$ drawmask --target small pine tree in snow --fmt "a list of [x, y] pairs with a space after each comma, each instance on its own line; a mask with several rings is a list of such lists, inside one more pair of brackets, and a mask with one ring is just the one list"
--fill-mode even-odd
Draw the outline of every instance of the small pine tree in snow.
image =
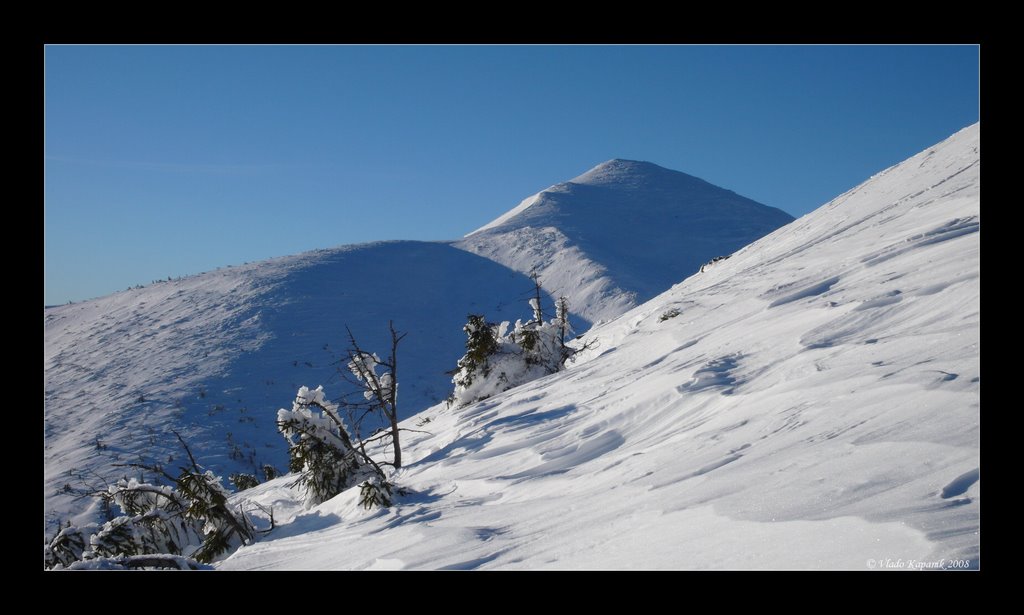
[[363, 482], [360, 486], [360, 502], [367, 510], [374, 507], [385, 507], [391, 505], [392, 484], [379, 478], [375, 478]]
[[354, 444], [343, 421], [338, 413], [338, 406], [326, 399], [322, 385], [311, 391], [305, 385], [299, 389], [291, 410], [279, 409], [276, 425], [289, 443], [290, 471], [300, 474], [295, 484], [303, 488], [307, 508], [326, 501], [346, 489], [367, 481], [377, 480], [386, 482], [379, 466]]
[[138, 555], [96, 558], [76, 561], [66, 568], [70, 570], [133, 570], [144, 569], [197, 570], [213, 570], [211, 566], [200, 563], [190, 558], [166, 554], [144, 554]]
[[48, 544], [44, 544], [43, 554], [44, 568], [49, 569], [60, 567], [65, 568], [77, 561], [81, 560], [89, 544], [89, 538], [95, 533], [99, 526], [94, 523], [81, 526], [69, 526], [61, 529], [58, 533]]
[[564, 296], [557, 301], [555, 318], [544, 322], [539, 281], [535, 275], [535, 296], [528, 300], [534, 317], [525, 323], [518, 319], [510, 332], [510, 322], [488, 323], [482, 315], [469, 315], [467, 324], [462, 328], [467, 335], [466, 353], [459, 361], [453, 373], [454, 390], [448, 399], [448, 405], [460, 407], [481, 400], [530, 381], [561, 370], [578, 350], [568, 346], [567, 339], [573, 331], [569, 323], [568, 301]]
[[243, 511], [234, 511], [227, 504], [228, 493], [214, 473], [202, 470], [183, 441], [191, 467], [182, 467], [177, 479], [155, 466], [138, 466], [168, 479], [173, 485], [158, 485], [124, 477], [100, 494], [105, 501], [116, 505], [124, 513], [103, 524], [63, 528], [44, 548], [44, 567], [49, 568], [131, 568], [148, 567], [197, 568], [200, 562], [207, 563], [253, 539], [257, 530]]
[[236, 491], [242, 491], [253, 488], [259, 484], [259, 481], [254, 474], [240, 473], [234, 473], [229, 476], [229, 481], [234, 487]]
[[[360, 485], [360, 503], [365, 507], [390, 506], [393, 484], [388, 481], [381, 467], [389, 465], [397, 471], [402, 465], [398, 420], [398, 406], [397, 353], [399, 344], [405, 335], [397, 332], [393, 323], [389, 321], [391, 340], [390, 354], [385, 359], [361, 347], [351, 330], [347, 328], [349, 340], [347, 371], [340, 370], [342, 377], [356, 388], [355, 394], [341, 399], [356, 432], [353, 438], [338, 411], [339, 405], [326, 400], [322, 385], [312, 392], [306, 387], [300, 388], [291, 411], [280, 409], [278, 415], [278, 428], [289, 442], [290, 470], [300, 475], [295, 484], [304, 487], [306, 507], [318, 504], [353, 486]], [[364, 417], [376, 412], [388, 422], [390, 428], [379, 430], [366, 439], [361, 439], [359, 427]], [[393, 455], [391, 462], [377, 462], [366, 451], [367, 443], [389, 439]]]
[[183, 517], [194, 522], [200, 527], [204, 537], [202, 545], [191, 555], [199, 562], [208, 562], [251, 541], [254, 535], [254, 526], [242, 512], [234, 513], [227, 504], [228, 491], [223, 486], [219, 478], [209, 471], [202, 473], [185, 471], [177, 480], [177, 489], [189, 504]]
[[147, 554], [192, 554], [203, 542], [202, 526], [185, 518], [189, 503], [172, 487], [141, 482], [133, 478], [120, 480], [108, 488], [107, 495], [111, 501], [119, 507], [123, 514], [106, 523], [89, 538], [89, 549], [81, 559], [89, 559]]
[[264, 464], [261, 469], [264, 475], [265, 481], [269, 481], [275, 479], [279, 473], [277, 469], [272, 465], [268, 464]]
[[472, 386], [475, 380], [489, 378], [492, 370], [491, 358], [499, 351], [499, 340], [504, 337], [503, 329], [499, 329], [498, 325], [486, 322], [483, 315], [469, 314], [467, 323], [462, 327], [467, 336], [465, 355], [458, 362], [453, 379], [456, 389], [467, 389]]

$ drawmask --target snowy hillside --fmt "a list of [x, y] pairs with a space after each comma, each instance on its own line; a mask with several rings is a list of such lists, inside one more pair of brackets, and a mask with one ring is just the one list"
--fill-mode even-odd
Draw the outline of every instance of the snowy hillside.
[[[470, 312], [498, 321], [529, 317], [529, 274], [539, 255], [546, 260], [540, 268], [546, 288], [568, 293], [575, 330], [587, 331], [593, 317], [610, 318], [632, 307], [637, 292], [649, 296], [665, 289], [713, 255], [732, 250], [786, 221], [786, 215], [685, 175], [645, 163], [611, 161], [570, 182], [553, 187], [495, 222], [489, 230], [456, 243], [394, 242], [322, 250], [158, 283], [81, 303], [44, 309], [44, 530], [52, 529], [56, 520], [75, 516], [86, 504], [64, 491], [124, 473], [111, 463], [164, 460], [179, 454], [169, 430], [181, 430], [206, 464], [219, 473], [254, 472], [266, 462], [282, 470], [287, 457], [274, 425], [274, 412], [289, 403], [299, 385], [324, 384], [332, 396], [341, 393], [335, 368], [346, 347], [345, 324], [349, 325], [365, 348], [383, 351], [388, 341], [388, 319], [408, 334], [400, 353], [402, 380], [399, 411], [406, 417], [437, 403], [451, 392], [450, 371], [464, 350], [463, 323]], [[667, 230], [684, 220], [689, 231], [709, 239], [689, 238], [684, 246], [668, 240]], [[535, 244], [530, 250], [512, 236]]]
[[180, 430], [205, 464], [226, 477], [231, 471], [254, 472], [266, 462], [286, 470], [288, 453], [274, 423], [277, 409], [288, 406], [301, 384], [323, 384], [333, 396], [342, 393], [335, 365], [347, 347], [346, 324], [365, 348], [384, 352], [389, 342], [388, 319], [408, 335], [400, 346], [400, 411], [404, 417], [435, 404], [451, 393], [451, 371], [462, 353], [466, 335], [461, 330], [468, 312], [487, 313], [490, 318], [513, 319], [530, 315], [526, 302], [533, 281], [500, 265], [442, 243], [388, 242], [317, 251], [150, 285], [86, 302], [44, 309], [44, 448], [46, 528], [81, 511], [85, 503], [59, 491], [65, 484], [82, 485], [67, 472], [93, 472], [108, 480], [125, 472], [111, 463], [131, 461], [161, 461], [183, 454], [168, 430]]
[[305, 512], [282, 478], [235, 496], [273, 505], [280, 528], [218, 564], [221, 569], [540, 569], [884, 569], [980, 566], [980, 416], [979, 327], [980, 127], [976, 125], [900, 164], [587, 335], [599, 345], [568, 370], [456, 411], [437, 406], [417, 417], [432, 434], [412, 434], [405, 445], [409, 463], [395, 479], [411, 492], [392, 508], [362, 511], [352, 490]]
[[701, 264], [716, 256], [726, 255], [793, 220], [786, 212], [765, 206], [686, 174], [649, 163], [616, 159], [608, 161], [569, 181], [551, 187], [527, 199], [502, 216], [465, 237], [455, 245], [527, 274], [536, 268], [546, 289], [554, 295], [567, 295], [573, 310], [592, 322], [610, 319], [659, 293], [699, 269]]

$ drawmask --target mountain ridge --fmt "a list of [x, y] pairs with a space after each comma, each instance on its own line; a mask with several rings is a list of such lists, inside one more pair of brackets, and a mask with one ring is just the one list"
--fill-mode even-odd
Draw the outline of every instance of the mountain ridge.
[[609, 319], [651, 297], [696, 270], [712, 257], [728, 254], [792, 220], [792, 216], [682, 172], [667, 169], [650, 162], [613, 159], [600, 164], [566, 182], [558, 183], [527, 198], [514, 208], [453, 244], [524, 273], [538, 272], [546, 289], [554, 295], [566, 295], [581, 316], [592, 322]]

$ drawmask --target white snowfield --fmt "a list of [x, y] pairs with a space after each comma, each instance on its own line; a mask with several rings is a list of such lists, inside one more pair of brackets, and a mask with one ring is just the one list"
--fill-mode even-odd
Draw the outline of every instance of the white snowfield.
[[431, 433], [408, 433], [403, 447], [409, 463], [394, 479], [410, 492], [391, 508], [365, 511], [355, 505], [359, 490], [353, 490], [305, 511], [284, 477], [235, 496], [273, 506], [279, 528], [217, 564], [221, 569], [907, 569], [976, 567], [980, 566], [979, 125], [975, 124], [709, 268], [585, 336], [598, 344], [569, 369], [456, 411], [436, 405], [405, 424]]

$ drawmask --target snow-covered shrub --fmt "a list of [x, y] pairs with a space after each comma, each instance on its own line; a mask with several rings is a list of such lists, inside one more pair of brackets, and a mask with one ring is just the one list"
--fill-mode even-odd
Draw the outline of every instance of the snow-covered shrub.
[[142, 555], [107, 557], [101, 557], [77, 561], [66, 567], [70, 570], [126, 570], [149, 569], [194, 570], [213, 570], [211, 566], [200, 563], [190, 558], [166, 554], [147, 554]]
[[702, 265], [700, 269], [700, 273], [704, 272], [711, 267], [716, 264], [731, 257], [731, 253], [730, 255], [717, 256]]
[[169, 562], [166, 567], [182, 564], [194, 568], [211, 561], [253, 539], [256, 530], [244, 512], [231, 510], [227, 504], [228, 493], [216, 475], [199, 467], [189, 452], [191, 467], [181, 469], [181, 474], [175, 480], [158, 468], [148, 468], [174, 481], [174, 486], [152, 484], [135, 479], [124, 478], [109, 486], [101, 497], [119, 507], [123, 514], [99, 526], [95, 524], [63, 528], [44, 548], [44, 564], [45, 568], [122, 567], [162, 567], [157, 562]]
[[218, 477], [208, 470], [200, 474], [198, 466], [194, 471], [184, 471], [177, 481], [177, 490], [188, 504], [184, 517], [200, 527], [204, 541], [192, 555], [197, 561], [206, 563], [251, 541], [254, 536], [254, 525], [242, 511], [234, 512], [228, 507], [227, 500], [229, 494]]
[[333, 497], [345, 489], [373, 479], [383, 479], [382, 472], [353, 442], [339, 414], [337, 405], [326, 399], [321, 385], [313, 391], [304, 386], [299, 389], [291, 410], [279, 409], [277, 419], [277, 426], [289, 443], [290, 470], [300, 475], [295, 484], [303, 487], [306, 507], [311, 507]]
[[466, 353], [458, 362], [452, 378], [454, 389], [448, 400], [448, 405], [459, 407], [484, 399], [530, 381], [561, 370], [567, 360], [577, 351], [567, 346], [566, 339], [572, 332], [568, 319], [568, 301], [562, 296], [556, 305], [556, 317], [544, 322], [538, 289], [537, 297], [529, 299], [534, 318], [526, 322], [518, 319], [510, 332], [508, 320], [499, 324], [486, 322], [484, 316], [470, 314], [463, 330], [467, 334]]
[[493, 323], [486, 322], [483, 315], [469, 314], [467, 324], [462, 327], [467, 336], [465, 355], [458, 361], [453, 380], [457, 390], [466, 390], [473, 386], [475, 380], [489, 378], [492, 371], [492, 359], [499, 351], [499, 340], [504, 339], [504, 333], [508, 323], [502, 323], [501, 327]]
[[107, 522], [90, 536], [88, 549], [80, 559], [88, 559], [145, 554], [190, 554], [202, 544], [203, 536], [200, 525], [185, 518], [189, 503], [172, 487], [147, 483], [134, 479], [125, 478], [108, 487], [106, 496], [121, 509], [122, 515]]
[[234, 487], [236, 491], [243, 491], [254, 487], [258, 485], [259, 481], [254, 475], [245, 473], [234, 473], [229, 476], [229, 481]]
[[94, 524], [80, 526], [70, 526], [62, 528], [58, 533], [48, 544], [44, 544], [43, 556], [44, 568], [67, 567], [73, 563], [82, 559], [83, 555], [87, 548], [90, 536], [100, 527]]
[[661, 314], [659, 318], [659, 322], [664, 322], [681, 314], [681, 311], [677, 308], [670, 308]]
[[265, 481], [269, 481], [274, 479], [279, 475], [279, 471], [273, 465], [269, 464], [264, 464], [261, 469], [263, 473]]
[[360, 496], [359, 503], [363, 505], [366, 510], [375, 507], [386, 507], [391, 505], [391, 497], [393, 484], [385, 480], [377, 478], [363, 482], [360, 487]]

